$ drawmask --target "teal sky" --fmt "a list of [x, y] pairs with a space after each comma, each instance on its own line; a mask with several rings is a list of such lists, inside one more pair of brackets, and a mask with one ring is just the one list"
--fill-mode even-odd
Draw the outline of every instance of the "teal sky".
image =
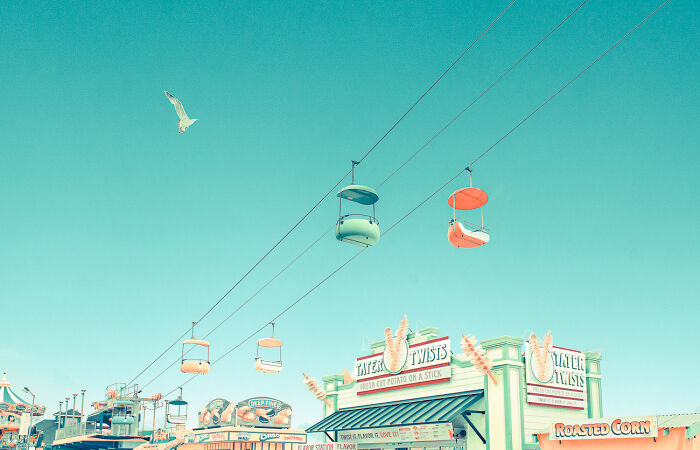
[[[64, 2], [1, 2], [1, 38], [0, 231], [0, 297], [5, 337], [0, 348], [0, 368], [17, 387], [28, 384], [52, 412], [63, 397], [86, 387], [89, 401], [97, 400], [108, 383], [130, 380], [232, 286], [348, 169], [350, 160], [360, 158], [508, 3], [501, 2], [363, 2]], [[277, 335], [285, 341], [285, 370], [276, 376], [253, 371], [254, 343], [248, 342], [184, 389], [195, 411], [216, 395], [235, 401], [254, 395], [276, 396], [295, 407], [294, 425], [308, 424], [321, 416], [321, 406], [302, 384], [301, 370], [318, 377], [343, 371], [405, 313], [412, 326], [435, 326], [455, 341], [462, 331], [481, 338], [552, 331], [555, 346], [602, 351], [604, 415], [691, 412], [700, 406], [698, 339], [700, 272], [698, 221], [700, 27], [698, 2], [678, 0], [669, 4], [474, 167], [474, 182], [490, 194], [484, 213], [493, 238], [483, 249], [457, 250], [447, 243], [448, 193], [467, 182], [462, 176], [278, 321]], [[379, 190], [378, 217], [384, 230], [464, 166], [661, 4], [650, 0], [607, 2], [592, 0], [429, 147]], [[374, 187], [581, 2], [519, 0], [356, 171], [357, 181]], [[215, 359], [293, 301], [358, 250], [328, 236], [210, 338]], [[322, 205], [200, 325], [202, 336], [338, 219], [335, 197]], [[162, 90], [173, 92], [197, 122], [183, 136], [177, 133], [177, 116]], [[173, 367], [143, 393], [169, 392], [188, 378]], [[144, 384], [165, 367], [165, 359], [137, 381]]]

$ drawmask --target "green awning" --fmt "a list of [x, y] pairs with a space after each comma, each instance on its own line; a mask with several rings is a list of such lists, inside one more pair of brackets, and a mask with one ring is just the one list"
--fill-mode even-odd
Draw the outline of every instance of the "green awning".
[[483, 390], [433, 397], [415, 399], [397, 402], [378, 404], [369, 406], [341, 409], [320, 421], [306, 430], [308, 433], [349, 430], [418, 424], [442, 423], [450, 421], [463, 413], [479, 412], [483, 414], [483, 410], [477, 411], [469, 408], [484, 396]]

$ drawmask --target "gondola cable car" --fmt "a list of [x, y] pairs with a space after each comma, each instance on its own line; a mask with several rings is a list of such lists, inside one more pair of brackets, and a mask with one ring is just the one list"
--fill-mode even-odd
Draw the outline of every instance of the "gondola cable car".
[[[352, 161], [352, 184], [341, 189], [337, 194], [339, 201], [339, 218], [336, 225], [336, 236], [337, 240], [355, 245], [366, 247], [374, 245], [380, 240], [380, 232], [376, 215], [375, 205], [379, 198], [377, 192], [373, 189], [369, 187], [361, 185], [356, 185], [354, 179], [354, 168], [360, 163], [357, 161]], [[343, 214], [343, 199], [364, 205], [372, 205], [372, 214]]]
[[[274, 337], [274, 332], [275, 326], [274, 322], [271, 322], [272, 328], [272, 337], [262, 338], [257, 341], [257, 349], [255, 361], [255, 369], [260, 372], [267, 373], [276, 373], [281, 371], [282, 367], [282, 350], [283, 342], [280, 340]], [[272, 360], [266, 359], [260, 356], [261, 348], [279, 348], [279, 360]]]
[[[209, 354], [210, 346], [209, 342], [196, 338], [194, 334], [194, 328], [197, 322], [192, 322], [192, 334], [190, 339], [183, 341], [181, 363], [180, 370], [184, 373], [205, 374], [209, 372], [210, 368]], [[187, 357], [185, 355], [191, 351], [199, 351], [199, 353], [203, 355], [204, 347], [206, 350], [206, 357], [196, 358]], [[186, 346], [188, 348], [187, 353], [185, 350]]]
[[[472, 187], [472, 171], [468, 166], [466, 169], [469, 174], [469, 187], [462, 188], [453, 192], [448, 199], [448, 203], [453, 209], [453, 218], [450, 220], [448, 232], [448, 240], [454, 246], [460, 248], [473, 248], [481, 246], [487, 243], [491, 237], [488, 228], [484, 226], [483, 211], [483, 206], [488, 202], [488, 196], [486, 192], [478, 188]], [[456, 213], [456, 209], [465, 210], [470, 210], [479, 208], [481, 213], [481, 226], [476, 225], [457, 218]]]
[[[165, 400], [165, 408], [166, 428], [168, 424], [177, 425], [186, 423], [187, 419], [188, 402], [182, 398], [182, 387], [179, 387], [180, 392], [176, 399], [171, 401]], [[177, 406], [177, 412], [176, 414], [174, 406]]]

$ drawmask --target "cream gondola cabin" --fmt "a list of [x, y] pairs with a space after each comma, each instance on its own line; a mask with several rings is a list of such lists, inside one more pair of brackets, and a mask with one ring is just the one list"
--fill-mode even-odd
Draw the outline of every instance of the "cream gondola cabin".
[[[260, 372], [267, 373], [276, 373], [282, 371], [282, 350], [283, 342], [280, 340], [274, 337], [274, 323], [271, 323], [273, 330], [271, 337], [262, 338], [257, 341], [257, 351], [255, 361], [255, 369]], [[278, 356], [276, 360], [266, 356], [264, 358], [261, 353], [264, 355], [271, 352], [263, 349], [277, 349], [278, 351]], [[275, 350], [270, 351], [275, 352]]]

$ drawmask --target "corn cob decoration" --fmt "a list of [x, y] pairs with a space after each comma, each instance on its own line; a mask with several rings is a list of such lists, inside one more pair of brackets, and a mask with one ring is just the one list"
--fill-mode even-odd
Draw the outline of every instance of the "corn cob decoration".
[[547, 362], [547, 358], [552, 350], [552, 336], [550, 330], [549, 332], [545, 335], [543, 347], [544, 348], [540, 349], [536, 335], [532, 332], [530, 338], [535, 366], [538, 372], [538, 378], [543, 381], [546, 374]]
[[405, 314], [397, 329], [396, 337], [392, 336], [390, 328], [385, 328], [385, 352], [388, 352], [390, 364], [389, 370], [392, 372], [396, 372], [399, 368], [399, 354], [402, 343], [406, 338], [408, 326], [408, 321]]
[[530, 338], [530, 342], [532, 353], [533, 360], [535, 368], [536, 368], [539, 376], [541, 372], [540, 368], [543, 366], [542, 361], [542, 356], [540, 353], [540, 349], [537, 336], [533, 333], [531, 333]]
[[354, 380], [352, 377], [352, 376], [349, 371], [345, 368], [343, 370], [343, 385], [346, 385], [351, 384]]
[[384, 353], [388, 352], [388, 356], [390, 363], [389, 371], [393, 372], [396, 370], [395, 367], [398, 363], [397, 362], [398, 357], [397, 356], [396, 348], [394, 344], [394, 339], [390, 329], [388, 326], [385, 330], [385, 346]]
[[324, 401], [329, 408], [331, 408], [331, 404], [330, 400], [326, 397], [327, 393], [323, 389], [318, 386], [318, 382], [315, 378], [307, 376], [306, 374], [302, 372], [305, 379], [304, 383], [305, 383], [310, 391], [320, 400]]
[[480, 371], [483, 375], [488, 375], [496, 386], [498, 383], [494, 375], [491, 370], [493, 366], [493, 362], [486, 354], [486, 352], [478, 342], [474, 336], [466, 336], [462, 334], [461, 346], [465, 355], [469, 356], [470, 360], [476, 369]]

